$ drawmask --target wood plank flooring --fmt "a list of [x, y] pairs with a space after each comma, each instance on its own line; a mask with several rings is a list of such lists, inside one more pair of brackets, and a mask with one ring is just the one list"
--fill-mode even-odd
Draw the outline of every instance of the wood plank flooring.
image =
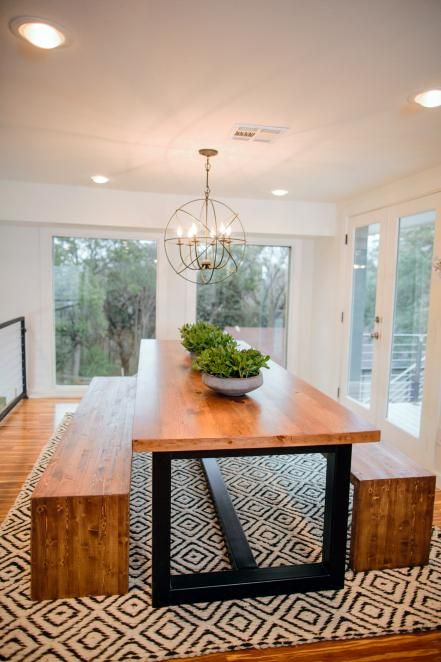
[[0, 424], [0, 445], [1, 451], [0, 474], [0, 521], [2, 521], [13, 504], [24, 481], [31, 470], [41, 450], [57, 425], [62, 415], [61, 406], [72, 402], [74, 409], [79, 400], [34, 399], [21, 401], [17, 406]]
[[[284, 648], [232, 652], [205, 656], [196, 658], [201, 662], [288, 662], [292, 660], [310, 662], [409, 662], [413, 660], [421, 660], [425, 662], [441, 662], [441, 630], [436, 632], [355, 640], [338, 641]], [[36, 399], [21, 402], [18, 406], [0, 425], [0, 444], [1, 452], [0, 475], [0, 520], [3, 520], [13, 503], [25, 479], [32, 468], [42, 448], [49, 438], [64, 412], [74, 408], [78, 400], [70, 399]], [[434, 523], [441, 527], [441, 490], [436, 490]]]

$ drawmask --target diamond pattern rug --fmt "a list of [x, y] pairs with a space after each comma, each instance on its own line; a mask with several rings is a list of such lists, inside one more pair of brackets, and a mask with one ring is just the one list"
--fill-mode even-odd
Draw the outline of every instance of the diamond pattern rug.
[[[29, 554], [30, 532], [30, 495], [70, 420], [68, 415], [42, 453], [0, 531], [0, 659], [35, 661], [153, 661], [240, 649], [302, 644], [325, 640], [356, 638], [434, 629], [441, 627], [441, 530], [434, 529], [430, 562], [427, 566], [360, 573], [347, 572], [343, 590], [152, 609], [150, 589], [150, 480], [150, 454], [137, 454], [134, 459], [132, 478], [131, 511], [130, 588], [127, 595], [31, 602]], [[222, 459], [221, 468], [259, 566], [316, 561], [320, 559], [325, 470], [325, 462], [316, 455]], [[195, 460], [180, 460], [173, 463], [173, 572], [180, 573], [229, 568], [228, 558], [199, 463]]]

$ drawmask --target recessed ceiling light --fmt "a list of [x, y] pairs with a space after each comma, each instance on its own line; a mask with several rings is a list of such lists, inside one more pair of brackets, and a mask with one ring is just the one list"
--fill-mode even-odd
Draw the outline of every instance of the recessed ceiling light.
[[283, 189], [276, 189], [271, 191], [271, 193], [275, 196], [281, 197], [287, 195], [288, 193], [288, 191]]
[[108, 182], [109, 182], [109, 178], [103, 175], [95, 175], [91, 176], [91, 178], [92, 181], [97, 184], [104, 184]]
[[61, 46], [66, 45], [67, 41], [66, 37], [62, 30], [47, 20], [33, 17], [16, 17], [10, 21], [9, 25], [12, 32], [16, 35], [24, 39], [36, 47], [47, 50], [56, 48]]
[[418, 94], [414, 97], [414, 101], [420, 105], [427, 108], [433, 108], [441, 106], [441, 89], [431, 89]]

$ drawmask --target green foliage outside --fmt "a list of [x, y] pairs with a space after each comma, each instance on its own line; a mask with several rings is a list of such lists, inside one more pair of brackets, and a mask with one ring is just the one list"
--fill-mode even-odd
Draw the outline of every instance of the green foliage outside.
[[427, 333], [427, 322], [429, 306], [431, 272], [432, 272], [432, 255], [434, 235], [434, 224], [425, 223], [417, 226], [409, 226], [403, 225], [400, 232], [396, 284], [396, 313], [394, 323], [394, 333]]
[[288, 288], [289, 251], [287, 247], [247, 245], [244, 260], [236, 274], [221, 283], [206, 285], [198, 285], [197, 298], [197, 319], [212, 323], [222, 328], [230, 326], [253, 327], [265, 327], [286, 326], [286, 319]]
[[[395, 316], [394, 321], [394, 334], [425, 334], [427, 330], [427, 318], [429, 306], [431, 272], [432, 268], [432, 255], [434, 235], [434, 223], [406, 224], [407, 219], [403, 219], [399, 239], [399, 251], [397, 263]], [[375, 304], [379, 250], [379, 241], [377, 239], [369, 245], [365, 275], [366, 280], [365, 291], [364, 325], [366, 330], [371, 330], [375, 314]]]
[[53, 262], [56, 334], [56, 367], [58, 384], [77, 384], [86, 383], [95, 375], [129, 375], [136, 373], [140, 339], [155, 336], [156, 296], [156, 243], [147, 241], [95, 239], [71, 237], [55, 237], [53, 244]]
[[198, 355], [207, 348], [218, 346], [236, 346], [236, 342], [232, 336], [224, 332], [218, 327], [210, 323], [199, 321], [193, 324], [185, 324], [179, 329], [182, 345], [189, 351]]
[[270, 368], [267, 364], [270, 357], [255, 349], [240, 349], [236, 346], [217, 346], [204, 350], [200, 355], [193, 363], [193, 367], [198, 370], [214, 376], [226, 378], [230, 377], [235, 378], [242, 378], [251, 377], [259, 374], [261, 368]]

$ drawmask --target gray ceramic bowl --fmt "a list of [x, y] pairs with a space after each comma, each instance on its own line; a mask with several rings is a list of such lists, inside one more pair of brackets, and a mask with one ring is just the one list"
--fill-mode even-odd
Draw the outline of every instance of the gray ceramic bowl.
[[213, 390], [223, 395], [235, 397], [241, 396], [258, 388], [263, 384], [263, 377], [262, 373], [252, 377], [244, 378], [222, 378], [204, 373], [202, 373], [202, 380], [204, 384]]

